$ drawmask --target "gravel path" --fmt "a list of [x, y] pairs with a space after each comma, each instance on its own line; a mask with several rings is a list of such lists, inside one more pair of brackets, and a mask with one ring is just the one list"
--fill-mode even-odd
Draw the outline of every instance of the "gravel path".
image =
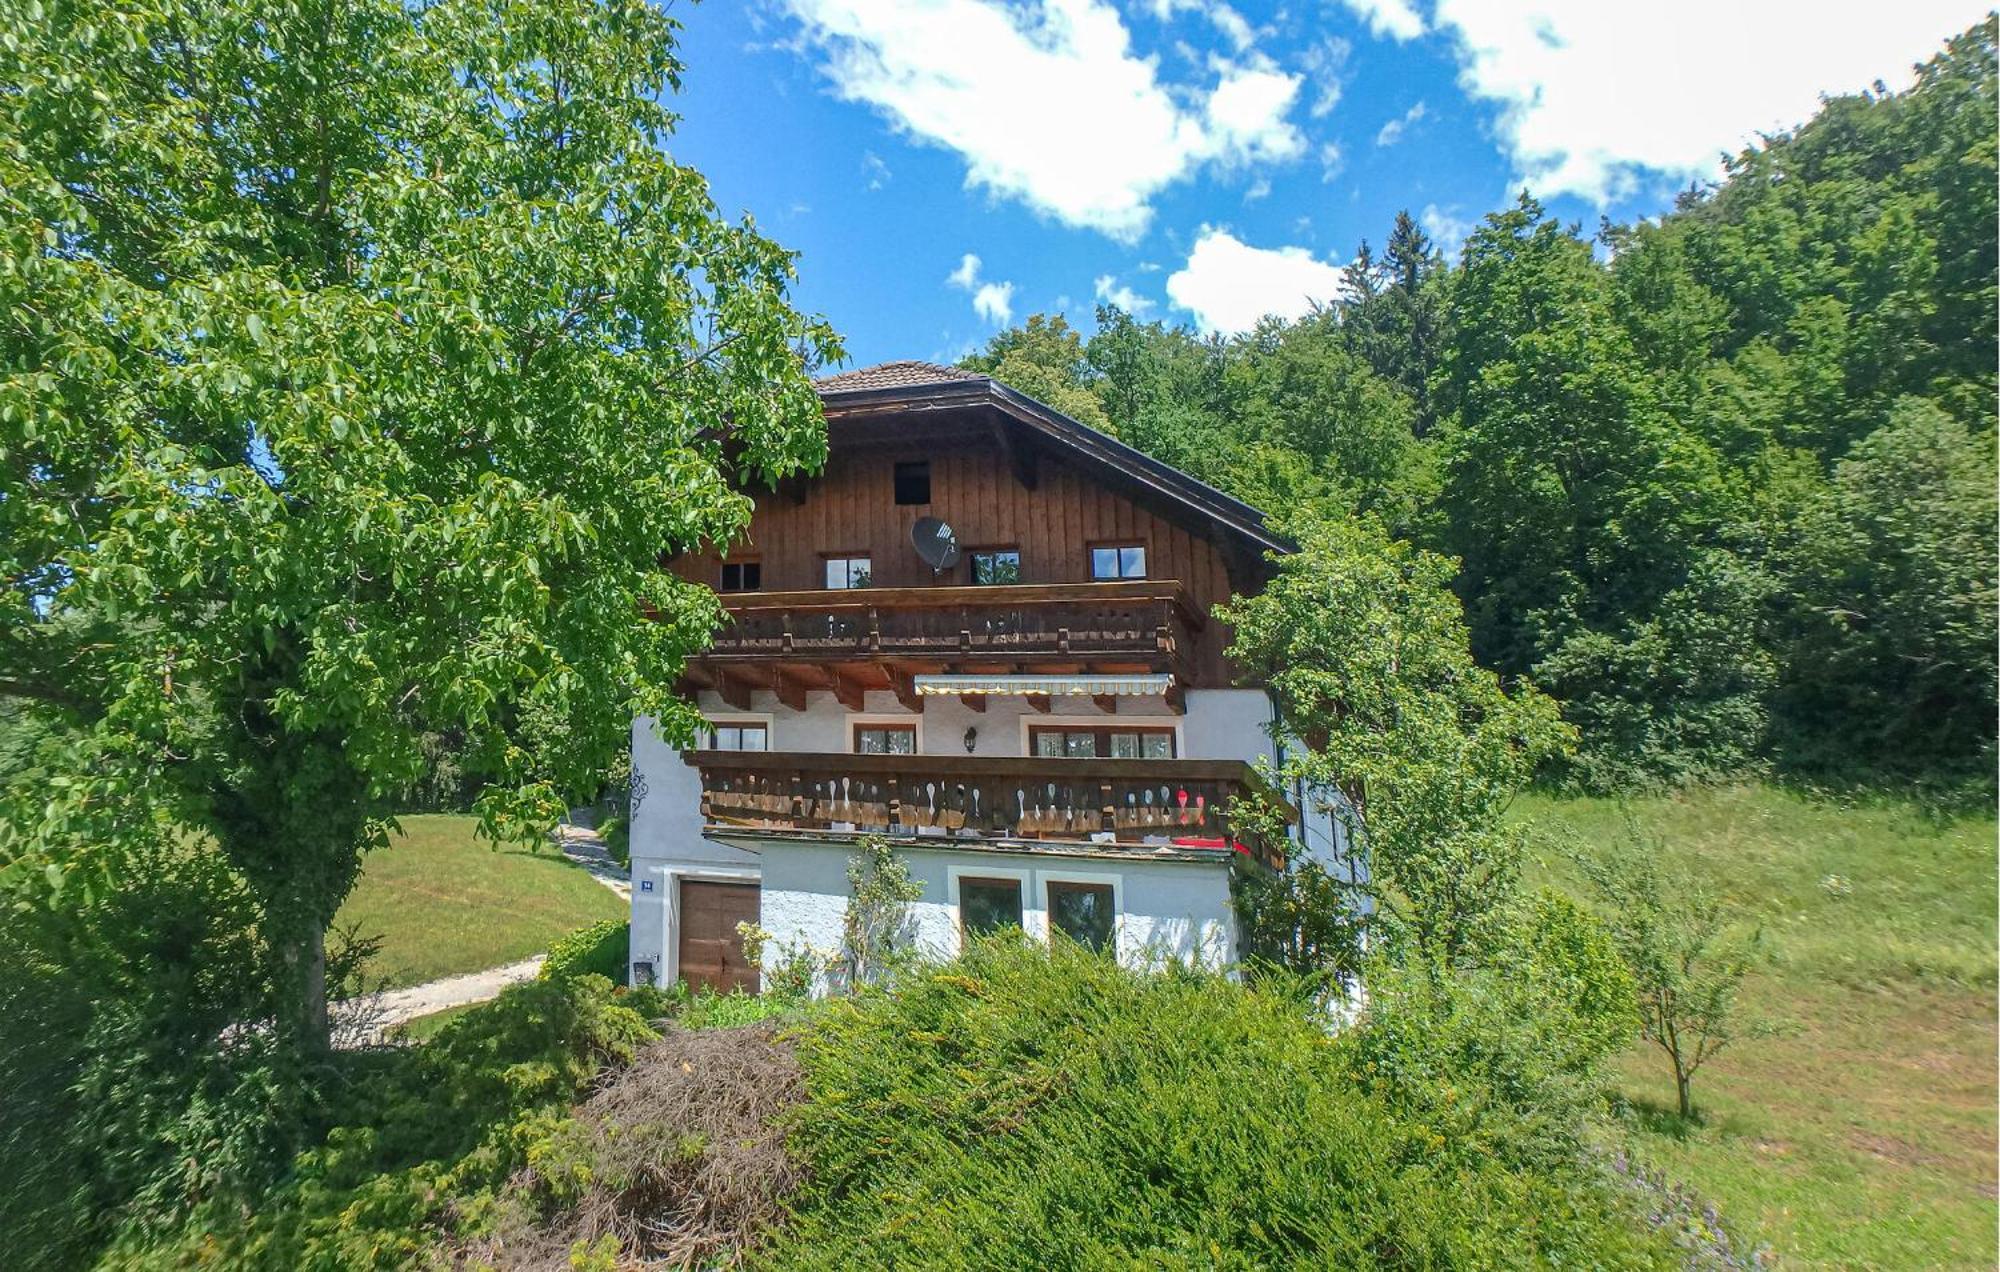
[[618, 895], [629, 900], [632, 891], [629, 870], [617, 864], [595, 830], [577, 826], [561, 825], [553, 832], [553, 836], [566, 857], [588, 871], [595, 879]]
[[[332, 1005], [336, 1045], [346, 1047], [380, 1045], [391, 1027], [447, 1008], [486, 1001], [497, 996], [507, 986], [534, 978], [545, 957], [541, 954], [512, 964], [446, 978], [413, 987], [348, 1000]], [[594, 830], [567, 825], [558, 827], [553, 836], [566, 857], [590, 873], [595, 880], [628, 901], [632, 892], [628, 870], [618, 865]]]
[[515, 963], [446, 978], [413, 987], [342, 1001], [332, 1008], [338, 1045], [353, 1047], [379, 1044], [390, 1027], [452, 1007], [486, 1001], [497, 996], [507, 986], [534, 978], [545, 958], [541, 954]]

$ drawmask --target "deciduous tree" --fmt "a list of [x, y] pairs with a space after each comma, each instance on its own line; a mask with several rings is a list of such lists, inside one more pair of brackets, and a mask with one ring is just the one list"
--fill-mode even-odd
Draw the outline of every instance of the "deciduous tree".
[[1552, 701], [1523, 681], [1509, 688], [1472, 661], [1461, 606], [1448, 586], [1456, 568], [1451, 560], [1392, 539], [1370, 518], [1295, 524], [1300, 551], [1280, 559], [1265, 591], [1217, 611], [1236, 631], [1231, 655], [1271, 686], [1278, 698], [1283, 731], [1306, 744], [1293, 750], [1281, 776], [1317, 800], [1331, 800], [1367, 859], [1371, 888], [1394, 935], [1430, 964], [1451, 965], [1471, 953], [1506, 903], [1519, 866], [1518, 831], [1501, 821], [1507, 803], [1543, 761], [1567, 747], [1572, 736]]
[[1692, 1081], [1701, 1068], [1733, 1042], [1764, 1027], [1743, 1021], [1737, 1002], [1738, 992], [1758, 948], [1761, 932], [1746, 932], [1703, 881], [1662, 867], [1662, 846], [1632, 837], [1602, 853], [1576, 855], [1575, 860], [1602, 902], [1603, 916], [1635, 982], [1642, 1037], [1660, 1048], [1673, 1068], [1679, 1116], [1693, 1115]]
[[481, 801], [488, 831], [524, 836], [553, 821], [570, 793], [590, 790], [637, 713], [681, 738], [695, 721], [671, 686], [719, 617], [713, 597], [665, 570], [668, 554], [739, 532], [751, 507], [740, 487], [819, 462], [826, 440], [808, 369], [837, 348], [827, 328], [791, 308], [792, 257], [754, 229], [719, 218], [700, 176], [662, 151], [675, 117], [662, 100], [681, 77], [672, 20], [643, 0], [296, 0], [275, 6], [233, 0], [82, 1], [43, 9], [0, 41], [0, 691], [61, 720], [75, 741], [62, 778], [10, 807], [1, 847], [12, 881], [110, 879], [121, 836], [149, 831], [148, 808], [211, 841], [255, 893], [270, 976], [286, 990], [281, 1032], [311, 1049], [326, 1039], [322, 934], [400, 791], [419, 773], [427, 731], [456, 730], [468, 763], [495, 780]]
[[985, 352], [966, 358], [962, 364], [966, 368], [990, 373], [1008, 385], [1034, 397], [1082, 422], [1102, 430], [1110, 426], [1102, 407], [1089, 386], [1089, 371], [1081, 338], [1060, 313], [1053, 316], [1036, 313], [1022, 327], [1009, 329], [992, 338]]

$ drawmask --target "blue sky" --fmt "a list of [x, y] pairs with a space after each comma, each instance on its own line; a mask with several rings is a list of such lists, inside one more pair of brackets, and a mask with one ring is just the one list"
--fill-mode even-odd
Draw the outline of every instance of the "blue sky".
[[1909, 68], [1985, 12], [1962, 0], [1803, 4], [1790, 0], [1521, 0], [1285, 0], [711, 0], [676, 6], [688, 68], [673, 155], [705, 172], [725, 213], [750, 213], [767, 233], [801, 254], [799, 304], [828, 316], [847, 339], [851, 366], [907, 356], [951, 361], [1032, 312], [1063, 312], [1087, 333], [1096, 300], [1113, 297], [1137, 313], [1228, 333], [1266, 312], [1296, 314], [1329, 291], [1362, 237], [1379, 246], [1397, 209], [1409, 208], [1447, 248], [1525, 184], [1561, 216], [1594, 224], [1658, 214], [1687, 183], [1715, 175], [1720, 153], [1810, 116], [1820, 94], [1908, 84]]

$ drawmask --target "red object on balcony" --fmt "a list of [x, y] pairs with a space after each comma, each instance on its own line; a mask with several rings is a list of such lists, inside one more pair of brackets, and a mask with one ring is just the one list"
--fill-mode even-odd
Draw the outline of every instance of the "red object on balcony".
[[1218, 849], [1228, 847], [1239, 853], [1250, 855], [1251, 849], [1241, 841], [1229, 840], [1219, 837], [1174, 837], [1170, 841], [1174, 846]]

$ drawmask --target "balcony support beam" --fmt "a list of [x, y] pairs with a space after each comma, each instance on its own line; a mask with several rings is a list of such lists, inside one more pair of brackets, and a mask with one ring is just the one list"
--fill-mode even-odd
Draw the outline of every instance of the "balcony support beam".
[[774, 669], [772, 679], [772, 690], [782, 704], [794, 711], [804, 713], [807, 709], [807, 687], [802, 683], [784, 674], [783, 669]]
[[926, 698], [916, 692], [914, 684], [914, 674], [885, 664], [882, 669], [884, 675], [888, 679], [898, 701], [905, 709], [917, 714], [922, 714], [926, 704]]
[[1008, 423], [1003, 420], [996, 420], [994, 424], [994, 436], [1016, 479], [1025, 490], [1033, 491], [1037, 488], [1039, 475], [1037, 453], [1031, 444], [1015, 437]]
[[1076, 674], [1091, 668], [1110, 674], [1183, 673], [1199, 620], [1180, 585], [1172, 580], [1131, 580], [1082, 584], [967, 586], [735, 593], [723, 599], [732, 620], [715, 634], [711, 648], [691, 661], [690, 671], [716, 678], [718, 667], [727, 667], [757, 690], [772, 688], [770, 667], [781, 664], [810, 690], [832, 689], [831, 667], [868, 689], [896, 688], [896, 673], [915, 674], [926, 669], [995, 674], [1029, 668], [1040, 674]]
[[865, 703], [864, 689], [857, 681], [845, 675], [837, 668], [829, 667], [827, 673], [833, 695], [840, 704], [853, 712], [863, 711]]
[[739, 711], [750, 711], [752, 702], [752, 685], [748, 682], [731, 675], [727, 670], [719, 670], [714, 677], [714, 689], [727, 705]]

